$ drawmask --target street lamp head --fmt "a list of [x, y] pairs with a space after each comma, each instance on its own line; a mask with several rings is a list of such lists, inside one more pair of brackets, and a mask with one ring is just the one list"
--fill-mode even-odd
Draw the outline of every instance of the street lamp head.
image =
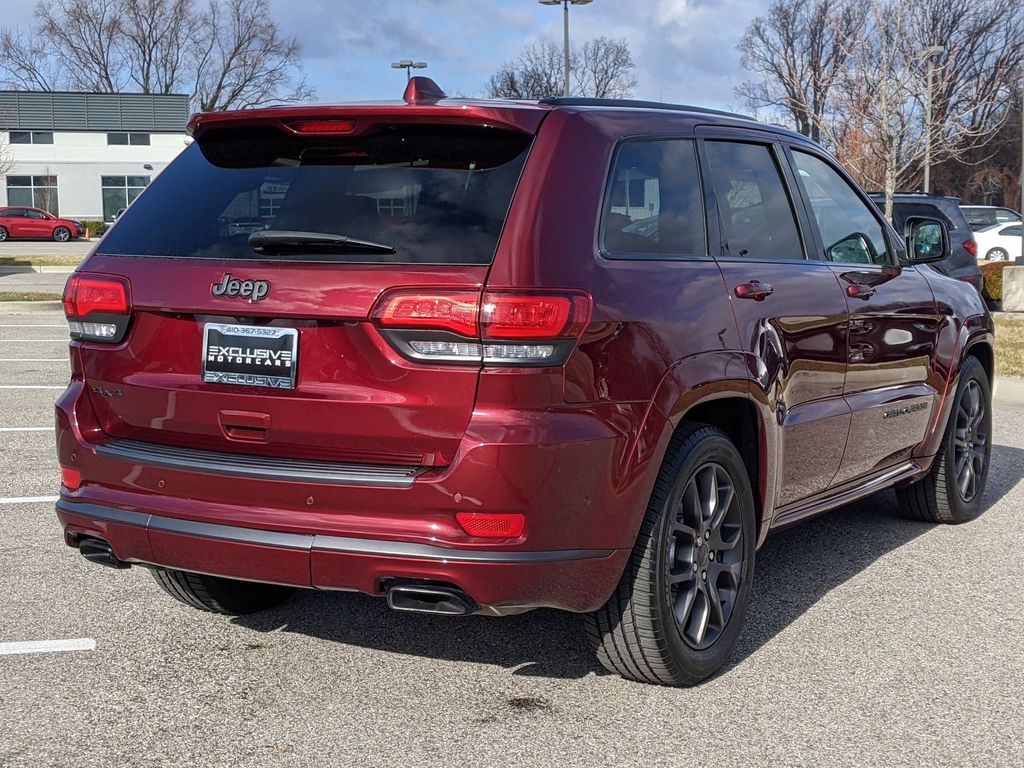
[[539, 3], [543, 5], [553, 6], [557, 6], [562, 5], [562, 0], [538, 0]]
[[925, 58], [930, 58], [940, 56], [945, 52], [945, 48], [939, 45], [935, 45], [925, 48], [920, 51], [920, 55]]
[[411, 64], [412, 68], [420, 69], [428, 67], [426, 62], [416, 62]]
[[391, 63], [391, 67], [396, 69], [400, 69], [409, 67], [414, 66], [414, 62], [410, 60], [402, 60], [400, 61]]

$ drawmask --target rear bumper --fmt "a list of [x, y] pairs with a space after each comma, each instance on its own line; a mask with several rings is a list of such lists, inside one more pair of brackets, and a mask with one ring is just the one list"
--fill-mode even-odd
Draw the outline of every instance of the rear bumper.
[[[81, 381], [74, 381], [57, 403], [57, 453], [61, 465], [79, 470], [83, 482], [77, 490], [62, 488], [57, 513], [71, 547], [83, 536], [103, 539], [123, 561], [255, 581], [383, 595], [387, 580], [424, 580], [458, 586], [483, 607], [551, 607], [575, 611], [594, 610], [605, 602], [621, 576], [657, 469], [654, 455], [645, 449], [643, 462], [627, 470], [636, 435], [629, 430], [629, 406], [609, 405], [610, 417], [595, 406], [544, 411], [503, 411], [476, 415], [451, 466], [402, 475], [390, 471], [381, 476], [329, 473], [320, 463], [283, 460], [274, 468], [263, 461], [232, 461], [226, 468], [216, 462], [225, 455], [148, 448], [130, 441], [112, 441], [98, 428]], [[455, 521], [459, 511], [518, 513], [526, 517], [526, 533], [517, 539], [483, 539], [470, 536]]]
[[600, 606], [615, 586], [629, 550], [558, 550], [536, 551], [457, 550], [426, 544], [314, 534], [300, 534], [199, 522], [61, 499], [55, 507], [69, 546], [77, 546], [81, 538], [94, 537], [109, 543], [119, 559], [127, 562], [307, 588], [351, 590], [382, 595], [382, 585], [392, 580], [422, 580], [457, 585], [481, 605], [497, 608], [551, 607], [583, 612]]

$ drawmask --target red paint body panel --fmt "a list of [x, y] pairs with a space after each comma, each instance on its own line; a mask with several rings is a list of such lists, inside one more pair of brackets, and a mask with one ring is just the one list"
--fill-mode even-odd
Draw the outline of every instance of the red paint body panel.
[[[431, 557], [359, 553], [312, 546], [305, 550], [92, 519], [85, 512], [58, 513], [67, 533], [105, 538], [121, 559], [238, 578], [379, 594], [387, 579], [424, 579], [459, 586], [481, 605], [595, 610], [608, 598], [622, 574], [674, 430], [698, 409], [752, 420], [749, 453], [763, 540], [781, 507], [799, 517], [802, 503], [825, 509], [830, 493], [849, 493], [858, 478], [912, 458], [923, 471], [935, 452], [962, 357], [972, 344], [991, 345], [991, 321], [972, 288], [919, 267], [880, 276], [869, 301], [846, 296], [844, 270], [810, 259], [751, 262], [722, 258], [715, 209], [709, 193], [708, 254], [676, 259], [616, 259], [601, 250], [599, 230], [610, 163], [621, 138], [666, 135], [697, 141], [696, 125], [720, 124], [738, 139], [755, 129], [738, 120], [666, 110], [612, 109], [441, 100], [427, 103], [278, 108], [195, 116], [190, 125], [194, 135], [246, 126], [291, 130], [284, 120], [346, 120], [354, 137], [396, 125], [471, 126], [535, 135], [490, 265], [339, 264], [104, 256], [101, 242], [82, 269], [128, 278], [133, 306], [129, 332], [120, 344], [72, 343], [73, 381], [56, 406], [60, 464], [81, 470], [82, 486], [61, 499], [186, 523], [248, 531], [442, 548]], [[593, 301], [591, 320], [563, 363], [546, 367], [427, 363], [402, 356], [369, 316], [378, 298], [391, 288], [585, 291]], [[295, 480], [288, 477], [240, 477], [100, 456], [96, 448], [120, 439], [239, 455], [422, 468], [407, 488]], [[202, 328], [206, 322], [296, 328], [300, 363], [295, 390], [272, 391], [201, 381]], [[510, 541], [468, 537], [454, 515], [474, 511], [524, 515], [524, 534]], [[273, 287], [257, 304], [210, 293], [227, 272], [239, 280], [268, 280]], [[575, 559], [488, 563], [458, 556], [576, 552], [592, 553]], [[761, 302], [736, 297], [735, 287], [757, 280], [774, 288]], [[886, 424], [886, 409], [920, 401], [928, 407]], [[758, 139], [803, 140], [760, 127]]]

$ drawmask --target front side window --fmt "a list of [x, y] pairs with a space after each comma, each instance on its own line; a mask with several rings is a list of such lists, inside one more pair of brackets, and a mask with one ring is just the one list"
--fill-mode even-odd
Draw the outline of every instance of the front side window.
[[104, 221], [113, 221], [118, 211], [127, 207], [149, 185], [151, 178], [147, 176], [101, 176]]
[[41, 208], [54, 215], [58, 215], [59, 206], [58, 201], [58, 185], [56, 176], [7, 176], [7, 186], [8, 204], [13, 205]]
[[883, 265], [893, 263], [882, 226], [869, 207], [842, 176], [821, 159], [807, 153], [794, 150], [793, 154], [801, 184], [812, 209], [824, 246], [824, 258], [828, 261], [843, 263]]
[[798, 228], [785, 186], [769, 146], [739, 142], [707, 141], [706, 148], [711, 181], [714, 187], [726, 242], [725, 250], [728, 257], [755, 260], [783, 260], [804, 259], [804, 253]]
[[614, 160], [602, 220], [601, 243], [606, 253], [613, 256], [631, 254], [657, 257], [687, 255], [706, 255], [707, 251], [704, 205], [694, 140], [685, 139], [633, 140], [622, 144]]

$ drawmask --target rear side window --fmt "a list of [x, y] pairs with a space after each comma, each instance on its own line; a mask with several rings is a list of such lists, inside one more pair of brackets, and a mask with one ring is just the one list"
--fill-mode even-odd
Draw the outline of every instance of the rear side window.
[[[894, 223], [898, 231], [902, 232], [907, 218], [917, 216], [937, 218], [945, 222], [951, 231], [958, 229], [956, 218], [948, 215], [938, 206], [933, 204], [895, 201], [893, 205], [893, 215]], [[884, 199], [875, 203], [880, 209], [884, 209]]]
[[667, 257], [689, 255], [707, 255], [705, 219], [702, 192], [694, 141], [685, 139], [631, 140], [621, 144], [613, 163], [603, 214], [601, 238], [602, 247], [609, 256]]
[[137, 199], [103, 240], [104, 254], [221, 259], [267, 259], [248, 243], [254, 232], [293, 232], [337, 235], [391, 247], [395, 253], [290, 252], [289, 259], [375, 263], [490, 264], [532, 137], [489, 129], [420, 128], [391, 129], [363, 137], [301, 137], [270, 129], [208, 133], [187, 149]]
[[707, 140], [706, 145], [710, 177], [714, 187], [726, 242], [725, 249], [729, 257], [756, 260], [777, 260], [804, 259], [804, 253], [792, 207], [778, 168], [767, 145]]

